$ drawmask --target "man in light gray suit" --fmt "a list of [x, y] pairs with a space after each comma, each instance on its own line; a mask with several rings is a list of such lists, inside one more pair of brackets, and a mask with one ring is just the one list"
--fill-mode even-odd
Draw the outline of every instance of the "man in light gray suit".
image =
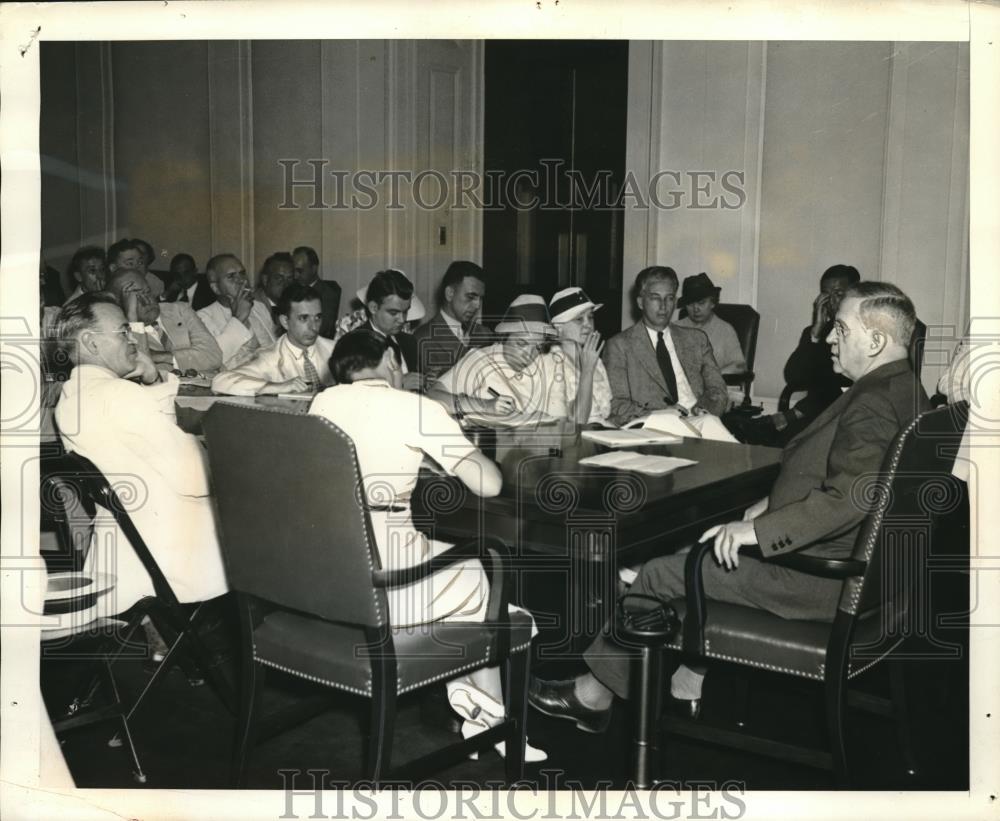
[[637, 302], [641, 315], [640, 321], [607, 341], [604, 359], [613, 395], [609, 420], [618, 426], [656, 410], [677, 406], [689, 411], [702, 410], [717, 416], [725, 412], [730, 404], [725, 384], [706, 335], [698, 329], [670, 325], [675, 308], [678, 278], [673, 269], [665, 266], [652, 266], [644, 269], [637, 275], [635, 289]]

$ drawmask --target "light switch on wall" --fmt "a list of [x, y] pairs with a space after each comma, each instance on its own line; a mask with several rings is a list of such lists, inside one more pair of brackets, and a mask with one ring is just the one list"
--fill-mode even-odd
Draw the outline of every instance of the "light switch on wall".
[[446, 226], [442, 225], [439, 228], [439, 245], [447, 245], [447, 231]]

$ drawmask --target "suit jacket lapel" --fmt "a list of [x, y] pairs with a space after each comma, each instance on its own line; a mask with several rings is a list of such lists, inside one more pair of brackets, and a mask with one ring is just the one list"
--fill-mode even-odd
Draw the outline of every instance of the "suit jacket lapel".
[[640, 363], [647, 371], [664, 393], [668, 391], [652, 345], [645, 326], [641, 320], [632, 327], [630, 343], [632, 350]]
[[673, 326], [671, 326], [671, 336], [679, 363], [693, 392], [695, 392], [694, 386], [697, 380], [693, 381], [692, 376], [688, 371], [686, 367], [688, 363], [694, 363], [697, 358], [689, 343], [693, 335], [682, 332], [678, 333], [673, 333]]

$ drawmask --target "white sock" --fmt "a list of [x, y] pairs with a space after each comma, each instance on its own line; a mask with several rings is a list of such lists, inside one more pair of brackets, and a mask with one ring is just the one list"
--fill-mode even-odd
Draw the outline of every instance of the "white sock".
[[701, 699], [704, 672], [697, 672], [682, 664], [675, 671], [671, 679], [671, 695], [675, 698], [685, 700]]
[[574, 693], [579, 701], [585, 706], [591, 709], [598, 710], [606, 709], [611, 703], [613, 699], [613, 693], [591, 674], [585, 674], [576, 678], [574, 682]]

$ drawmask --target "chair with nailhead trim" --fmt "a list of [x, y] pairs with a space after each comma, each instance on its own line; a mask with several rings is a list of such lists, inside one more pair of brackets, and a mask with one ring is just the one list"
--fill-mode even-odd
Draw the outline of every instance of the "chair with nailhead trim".
[[[683, 655], [767, 670], [823, 683], [830, 751], [789, 744], [671, 716], [660, 724], [666, 732], [818, 767], [833, 769], [838, 784], [852, 784], [844, 738], [844, 713], [847, 705], [895, 719], [897, 736], [909, 776], [916, 775], [900, 661], [926, 660], [930, 654], [959, 658], [961, 647], [938, 640], [932, 631], [942, 598], [930, 594], [931, 573], [963, 573], [969, 558], [953, 545], [947, 529], [950, 514], [959, 510], [968, 490], [951, 472], [968, 416], [968, 402], [962, 403], [923, 413], [894, 439], [879, 473], [862, 479], [848, 503], [865, 504], [870, 511], [862, 526], [851, 558], [836, 559], [793, 553], [767, 559], [805, 573], [845, 580], [833, 623], [783, 619], [760, 609], [708, 600], [703, 593], [702, 564], [712, 548], [711, 540], [692, 548], [685, 567], [686, 597], [671, 602], [684, 619], [684, 628], [667, 646]], [[890, 699], [847, 689], [848, 682], [893, 655], [889, 668]]]
[[[369, 505], [352, 440], [328, 419], [279, 409], [216, 403], [206, 416], [205, 429], [228, 583], [238, 597], [243, 637], [241, 708], [233, 766], [234, 786], [243, 786], [249, 751], [263, 733], [259, 717], [265, 670], [270, 668], [370, 699], [367, 775], [375, 784], [389, 781], [397, 696], [483, 667], [504, 665], [506, 713], [503, 723], [469, 739], [432, 752], [391, 772], [392, 780], [410, 779], [504, 740], [506, 744], [506, 775], [511, 784], [523, 777], [528, 659], [532, 625], [530, 616], [522, 611], [508, 613], [507, 546], [489, 537], [455, 547], [419, 565], [399, 570], [382, 569], [372, 530]], [[469, 558], [480, 558], [491, 579], [485, 622], [444, 621], [404, 628], [390, 625], [387, 590], [424, 579], [436, 570]], [[269, 735], [274, 735], [274, 722], [267, 718]]]

